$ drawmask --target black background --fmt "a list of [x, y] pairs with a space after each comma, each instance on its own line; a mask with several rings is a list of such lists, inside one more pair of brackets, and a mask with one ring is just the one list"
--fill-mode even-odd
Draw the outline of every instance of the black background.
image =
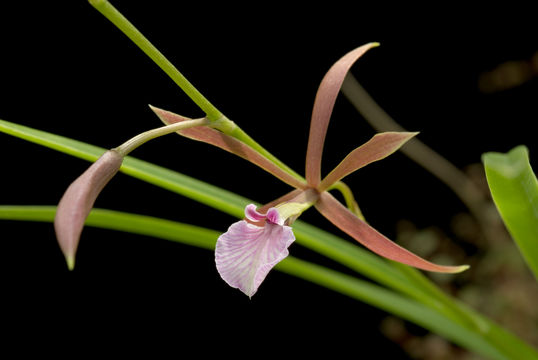
[[[303, 171], [311, 109], [318, 84], [329, 67], [346, 52], [369, 41], [379, 41], [382, 46], [367, 53], [353, 69], [353, 73], [383, 108], [409, 130], [421, 132], [420, 138], [460, 167], [479, 162], [483, 151], [505, 151], [524, 143], [535, 154], [536, 78], [510, 90], [483, 95], [477, 87], [479, 75], [508, 60], [528, 60], [538, 48], [534, 23], [527, 8], [404, 7], [352, 5], [335, 2], [295, 7], [290, 3], [261, 3], [242, 5], [178, 4], [164, 1], [144, 2], [115, 1], [116, 5], [217, 107], [275, 155], [299, 172]], [[276, 353], [286, 346], [286, 353], [313, 354], [328, 350], [341, 354], [377, 353], [376, 357], [405, 358], [405, 353], [379, 333], [379, 321], [386, 315], [377, 309], [275, 271], [270, 274], [252, 301], [219, 279], [211, 252], [145, 237], [88, 228], [84, 230], [74, 273], [67, 271], [50, 225], [2, 221], [0, 260], [2, 264], [2, 297], [8, 301], [1, 311], [14, 319], [12, 334], [46, 331], [53, 322], [75, 335], [83, 329], [97, 326], [89, 339], [91, 344], [114, 342], [119, 334], [137, 334], [125, 346], [137, 349], [157, 334], [163, 347], [182, 353], [191, 350], [210, 352], [214, 347], [231, 354]], [[161, 125], [147, 103], [191, 117], [203, 115], [172, 81], [121, 33], [85, 1], [13, 2], [0, 4], [0, 118], [111, 149], [141, 131]], [[396, 221], [404, 217], [420, 225], [446, 225], [450, 216], [464, 208], [443, 185], [402, 155], [398, 154], [348, 177], [348, 181], [371, 224], [387, 235], [394, 235]], [[263, 203], [286, 193], [288, 187], [249, 163], [209, 146], [170, 135], [138, 148], [132, 155], [176, 170]], [[2, 204], [56, 204], [68, 184], [88, 167], [88, 163], [0, 133]], [[162, 217], [224, 231], [235, 219], [198, 203], [120, 174], [111, 182], [97, 202], [96, 206]], [[328, 133], [323, 164], [324, 172], [334, 167], [345, 154], [371, 137], [375, 132], [342, 97], [338, 99]], [[322, 257], [295, 245], [290, 252], [298, 257], [333, 265]], [[312, 210], [303, 219], [334, 229]], [[56, 338], [61, 344], [64, 332]]]

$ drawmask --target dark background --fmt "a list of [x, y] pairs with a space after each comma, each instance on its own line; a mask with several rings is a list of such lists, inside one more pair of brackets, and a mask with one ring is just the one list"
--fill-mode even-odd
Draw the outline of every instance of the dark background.
[[[535, 155], [536, 77], [507, 90], [484, 93], [478, 86], [480, 75], [509, 60], [529, 61], [538, 49], [534, 23], [526, 7], [451, 8], [371, 6], [333, 2], [294, 8], [290, 3], [259, 3], [244, 6], [117, 1], [112, 3], [146, 35], [210, 101], [260, 143], [294, 169], [303, 172], [311, 108], [319, 82], [332, 63], [347, 52], [369, 41], [379, 41], [382, 46], [367, 53], [352, 70], [356, 77], [386, 111], [410, 131], [421, 131], [420, 138], [459, 167], [479, 162], [483, 151], [504, 151], [525, 143]], [[278, 346], [288, 346], [287, 353], [312, 354], [330, 350], [340, 354], [377, 353], [376, 357], [405, 358], [405, 353], [379, 332], [379, 324], [386, 314], [365, 304], [274, 271], [251, 300], [219, 279], [211, 252], [145, 237], [88, 228], [84, 230], [74, 273], [67, 271], [50, 225], [2, 221], [0, 260], [2, 264], [2, 297], [8, 301], [2, 314], [16, 319], [11, 329], [14, 335], [46, 330], [52, 322], [74, 333], [97, 325], [91, 339], [94, 343], [113, 342], [119, 334], [135, 333], [141, 341], [124, 346], [143, 346], [149, 337], [158, 334], [165, 349], [210, 351], [216, 346], [230, 353], [278, 353]], [[147, 103], [191, 117], [203, 115], [166, 75], [123, 35], [85, 1], [13, 2], [0, 4], [0, 118], [111, 149], [140, 132], [160, 125]], [[347, 178], [371, 224], [389, 236], [394, 236], [396, 222], [405, 217], [420, 226], [447, 226], [451, 216], [465, 208], [441, 183], [399, 153]], [[209, 146], [170, 135], [138, 148], [132, 155], [176, 170], [263, 203], [286, 193], [288, 187], [249, 163]], [[68, 184], [88, 167], [89, 163], [1, 134], [0, 204], [56, 204]], [[173, 219], [224, 231], [235, 219], [195, 202], [120, 174], [111, 182], [97, 202], [96, 206]], [[325, 172], [375, 133], [342, 96], [337, 102], [326, 142], [323, 166]], [[295, 245], [290, 252], [297, 257], [332, 265], [322, 257]], [[303, 217], [331, 231], [331, 227], [312, 211]]]

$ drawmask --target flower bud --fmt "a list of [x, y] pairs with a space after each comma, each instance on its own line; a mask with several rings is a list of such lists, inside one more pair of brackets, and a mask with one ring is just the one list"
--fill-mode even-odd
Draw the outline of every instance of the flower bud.
[[75, 256], [83, 226], [86, 219], [90, 212], [97, 197], [104, 187], [117, 172], [121, 166], [123, 157], [115, 151], [110, 150], [105, 153], [69, 186], [58, 204], [54, 225], [58, 242], [67, 262], [68, 267], [71, 271], [74, 267]]

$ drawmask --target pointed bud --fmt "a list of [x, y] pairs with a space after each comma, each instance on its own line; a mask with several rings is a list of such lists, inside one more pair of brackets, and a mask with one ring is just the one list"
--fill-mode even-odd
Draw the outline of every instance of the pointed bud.
[[57, 239], [61, 249], [66, 259], [67, 265], [70, 270], [74, 269], [75, 256], [79, 241], [80, 236], [86, 219], [90, 212], [97, 197], [104, 187], [117, 172], [121, 166], [123, 157], [115, 151], [110, 150], [105, 153], [68, 187], [58, 205], [54, 223]]

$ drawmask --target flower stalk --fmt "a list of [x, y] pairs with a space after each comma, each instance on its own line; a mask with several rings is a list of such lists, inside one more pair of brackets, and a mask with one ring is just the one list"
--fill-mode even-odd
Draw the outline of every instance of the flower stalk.
[[118, 28], [144, 52], [148, 56], [177, 84], [205, 113], [207, 118], [211, 121], [215, 121], [223, 117], [222, 113], [188, 81], [186, 77], [126, 18], [111, 4], [106, 0], [89, 0], [90, 4], [95, 8]]
[[297, 173], [264, 148], [219, 110], [205, 97], [200, 92], [145, 36], [110, 3], [106, 0], [89, 0], [90, 4], [102, 14], [127, 36], [132, 41], [165, 72], [206, 115], [213, 127], [232, 137], [248, 145], [260, 154], [268, 159], [283, 170], [298, 180], [303, 181], [303, 177]]
[[121, 145], [113, 149], [122, 156], [126, 156], [135, 149], [148, 141], [164, 135], [165, 135], [189, 128], [199, 126], [209, 125], [210, 121], [206, 118], [201, 118], [187, 121], [180, 123], [176, 123], [172, 124], [149, 130], [138, 135], [130, 139]]

